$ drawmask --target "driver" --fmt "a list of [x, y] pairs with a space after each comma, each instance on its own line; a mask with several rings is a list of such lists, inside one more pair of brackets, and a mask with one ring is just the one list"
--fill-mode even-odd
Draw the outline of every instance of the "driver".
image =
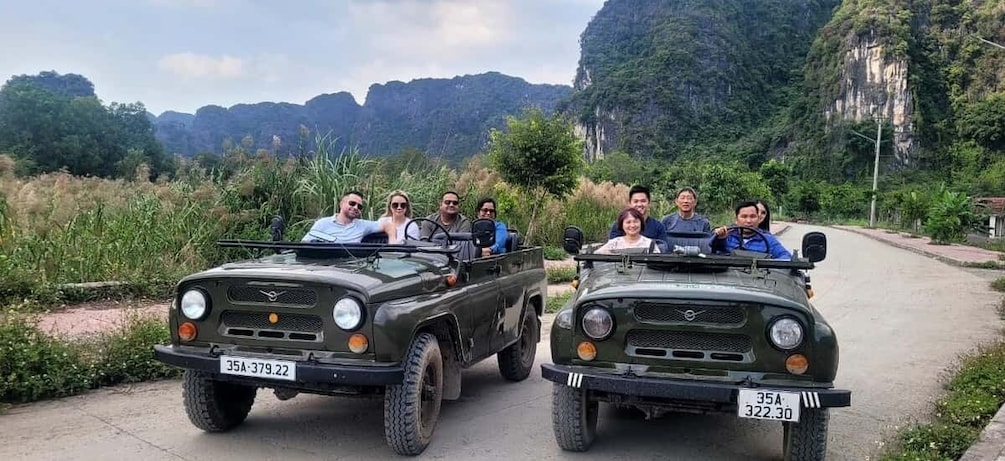
[[360, 243], [364, 236], [375, 233], [384, 232], [388, 235], [388, 242], [396, 242], [397, 232], [395, 225], [390, 221], [379, 223], [375, 221], [360, 219], [362, 209], [364, 203], [362, 193], [355, 191], [349, 191], [340, 200], [338, 213], [332, 217], [319, 218], [301, 240], [305, 242], [321, 242]]
[[714, 235], [711, 240], [711, 248], [714, 253], [727, 253], [735, 249], [766, 253], [770, 255], [770, 259], [791, 260], [791, 254], [772, 234], [764, 232], [757, 232], [749, 228], [756, 228], [759, 220], [759, 212], [756, 201], [743, 201], [735, 207], [735, 222], [737, 226], [746, 227], [742, 229], [730, 229], [725, 226], [719, 227], [714, 230]]

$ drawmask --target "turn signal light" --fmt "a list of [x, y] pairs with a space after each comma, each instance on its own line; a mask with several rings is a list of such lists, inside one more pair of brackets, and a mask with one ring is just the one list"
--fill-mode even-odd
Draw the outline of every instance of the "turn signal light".
[[577, 347], [577, 354], [580, 359], [586, 361], [591, 361], [597, 356], [597, 351], [595, 346], [592, 342], [586, 341], [582, 341]]
[[357, 333], [350, 336], [348, 342], [348, 346], [350, 350], [354, 353], [364, 353], [368, 348], [368, 340], [366, 336], [362, 334]]
[[576, 278], [572, 280], [570, 284], [573, 287], [571, 288], [577, 289], [579, 284], [579, 280], [580, 279]]
[[814, 292], [812, 288], [806, 288], [806, 293], [808, 298], [813, 298], [814, 294]]
[[181, 340], [186, 342], [194, 340], [197, 336], [197, 328], [194, 323], [190, 322], [185, 322], [178, 326], [178, 335]]
[[457, 280], [457, 276], [454, 274], [448, 274], [445, 278], [445, 282], [448, 287], [452, 287], [456, 284]]
[[808, 359], [804, 355], [800, 354], [793, 354], [786, 359], [786, 367], [789, 372], [793, 374], [800, 375], [806, 372], [808, 368]]

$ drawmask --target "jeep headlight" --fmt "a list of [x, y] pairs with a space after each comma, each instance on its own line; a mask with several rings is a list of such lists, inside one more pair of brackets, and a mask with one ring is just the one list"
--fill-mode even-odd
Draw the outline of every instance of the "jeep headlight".
[[787, 350], [792, 349], [800, 345], [803, 337], [803, 329], [799, 322], [790, 317], [783, 317], [773, 322], [769, 329], [769, 336], [772, 342], [776, 347]]
[[601, 308], [591, 308], [583, 315], [582, 322], [582, 328], [587, 336], [595, 340], [601, 340], [605, 339], [613, 332], [614, 326], [614, 320], [610, 313], [606, 310]]
[[185, 317], [194, 320], [202, 319], [206, 314], [208, 310], [208, 298], [202, 290], [196, 289], [190, 289], [183, 294], [181, 301], [181, 310]]
[[572, 329], [573, 321], [573, 309], [569, 308], [561, 311], [556, 315], [555, 321], [555, 325], [559, 328], [570, 330]]
[[349, 331], [354, 330], [362, 324], [363, 320], [363, 308], [359, 301], [350, 297], [346, 297], [339, 300], [335, 305], [333, 309], [333, 317], [336, 324], [339, 328]]

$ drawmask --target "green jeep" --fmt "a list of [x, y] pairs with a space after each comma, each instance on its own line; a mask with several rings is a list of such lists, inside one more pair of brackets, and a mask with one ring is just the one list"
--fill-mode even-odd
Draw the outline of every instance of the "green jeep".
[[507, 253], [477, 258], [480, 249], [495, 244], [494, 222], [478, 219], [469, 234], [439, 232], [431, 241], [408, 241], [401, 245], [371, 242], [350, 244], [220, 240], [222, 246], [275, 253], [190, 275], [179, 282], [169, 316], [172, 345], [155, 347], [155, 359], [185, 369], [183, 395], [187, 414], [194, 425], [208, 432], [226, 431], [245, 421], [259, 388], [272, 388], [281, 401], [301, 392], [383, 398], [385, 440], [397, 454], [419, 455], [432, 439], [442, 400], [458, 399], [461, 393], [461, 370], [495, 354], [503, 377], [514, 382], [528, 378], [534, 363], [547, 287], [541, 247], [521, 247], [518, 234], [510, 231]]
[[574, 226], [564, 233], [566, 251], [578, 255], [578, 288], [569, 303], [557, 314], [549, 337], [553, 364], [542, 364], [542, 377], [553, 382], [553, 428], [558, 445], [564, 450], [586, 451], [595, 440], [599, 402], [640, 410], [651, 418], [670, 411], [694, 413], [727, 413], [743, 417], [782, 422], [784, 460], [817, 460], [825, 459], [829, 408], [850, 406], [850, 391], [832, 388], [838, 365], [838, 344], [833, 330], [809, 301], [812, 292], [807, 272], [826, 256], [826, 236], [816, 231], [803, 236], [801, 258], [797, 252], [791, 261], [765, 259], [768, 255], [738, 250], [729, 255], [711, 255], [709, 236], [702, 234], [671, 234], [666, 246], [674, 250], [659, 253], [602, 254], [580, 253], [584, 235]]

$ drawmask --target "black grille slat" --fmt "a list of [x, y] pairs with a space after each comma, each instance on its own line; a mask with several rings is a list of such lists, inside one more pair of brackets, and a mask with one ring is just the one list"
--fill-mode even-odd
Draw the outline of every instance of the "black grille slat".
[[312, 306], [316, 304], [318, 299], [317, 293], [313, 289], [299, 288], [280, 288], [243, 285], [233, 286], [228, 289], [228, 296], [231, 301], [237, 303], [251, 303], [274, 304], [297, 306]]
[[681, 304], [642, 302], [634, 308], [634, 315], [641, 322], [698, 324], [715, 325], [735, 325], [742, 324], [746, 319], [746, 309], [741, 306], [696, 306]]
[[659, 348], [677, 350], [710, 351], [742, 353], [750, 351], [752, 347], [750, 338], [744, 335], [692, 332], [637, 330], [633, 330], [627, 333], [627, 341], [630, 346], [640, 348]]
[[247, 328], [299, 332], [321, 332], [323, 328], [323, 322], [321, 318], [313, 315], [295, 314], [278, 314], [278, 322], [273, 324], [268, 321], [268, 314], [261, 312], [240, 312], [228, 311], [223, 313], [221, 321], [225, 327]]

